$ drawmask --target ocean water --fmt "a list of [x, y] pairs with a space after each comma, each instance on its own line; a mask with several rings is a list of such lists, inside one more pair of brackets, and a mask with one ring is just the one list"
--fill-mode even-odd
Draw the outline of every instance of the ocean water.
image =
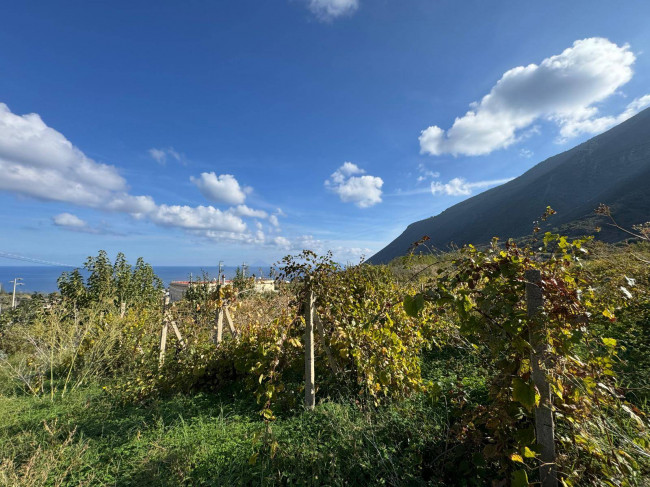
[[[24, 285], [17, 287], [17, 292], [38, 293], [49, 293], [57, 291], [57, 280], [62, 273], [74, 269], [67, 267], [43, 266], [0, 266], [0, 284], [4, 291], [12, 292], [14, 286], [10, 281], [17, 277], [23, 278]], [[215, 266], [153, 266], [155, 272], [167, 287], [171, 281], [182, 280], [188, 280], [191, 274], [193, 279], [200, 278], [205, 270], [210, 278], [216, 278], [219, 269]], [[235, 275], [236, 267], [225, 266], [223, 272], [229, 280]], [[248, 274], [260, 276], [260, 266], [249, 266]], [[262, 273], [265, 277], [269, 275], [269, 266], [261, 267]], [[86, 272], [81, 268], [82, 275], [87, 276]]]

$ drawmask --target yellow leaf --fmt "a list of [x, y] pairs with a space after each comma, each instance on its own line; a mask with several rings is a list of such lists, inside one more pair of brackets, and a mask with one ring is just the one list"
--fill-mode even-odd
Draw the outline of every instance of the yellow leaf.
[[521, 455], [514, 453], [510, 455], [510, 459], [513, 461], [521, 463], [524, 463], [524, 461]]
[[524, 448], [524, 457], [529, 458], [535, 458], [535, 456], [536, 454], [526, 446]]
[[612, 338], [602, 338], [602, 340], [603, 344], [609, 348], [615, 348], [617, 344], [617, 340]]

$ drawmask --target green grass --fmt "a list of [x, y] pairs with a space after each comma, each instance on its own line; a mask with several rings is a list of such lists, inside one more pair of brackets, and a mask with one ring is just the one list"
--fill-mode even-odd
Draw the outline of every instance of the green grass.
[[266, 441], [253, 442], [254, 433], [264, 430], [256, 404], [227, 392], [215, 395], [178, 396], [154, 401], [142, 407], [117, 405], [108, 394], [97, 388], [89, 388], [52, 401], [45, 397], [17, 396], [0, 398], [0, 482], [6, 485], [105, 485], [128, 486], [155, 485], [384, 485], [434, 485], [435, 459], [444, 457], [447, 420], [444, 407], [423, 397], [373, 410], [363, 410], [354, 404], [324, 401], [312, 412], [303, 411], [282, 417], [273, 423], [271, 435]]

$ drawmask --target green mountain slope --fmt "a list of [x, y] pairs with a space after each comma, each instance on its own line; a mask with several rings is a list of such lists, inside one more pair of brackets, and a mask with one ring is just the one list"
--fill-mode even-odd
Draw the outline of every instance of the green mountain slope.
[[[570, 150], [541, 162], [519, 177], [501, 186], [491, 189], [455, 205], [436, 216], [413, 223], [397, 238], [368, 260], [371, 264], [385, 263], [408, 252], [409, 247], [424, 236], [430, 237], [429, 246], [445, 250], [452, 244], [458, 245], [487, 243], [495, 236], [502, 238], [516, 238], [531, 234], [534, 222], [549, 204], [559, 213], [551, 218], [552, 226], [561, 228], [569, 234], [593, 233], [595, 225], [594, 210], [601, 202], [612, 208], [619, 223], [627, 227], [650, 220], [650, 109], [646, 109], [634, 117]], [[621, 232], [604, 227], [597, 237], [607, 241], [615, 241], [627, 237]]]

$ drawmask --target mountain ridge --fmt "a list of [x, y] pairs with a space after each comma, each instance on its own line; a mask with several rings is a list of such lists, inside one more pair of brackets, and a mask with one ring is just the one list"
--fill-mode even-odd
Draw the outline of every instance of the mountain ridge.
[[[456, 245], [488, 243], [495, 235], [502, 238], [518, 238], [531, 234], [534, 222], [549, 205], [558, 212], [547, 225], [570, 230], [569, 234], [594, 233], [593, 217], [595, 208], [601, 203], [609, 205], [614, 211], [618, 221], [626, 227], [650, 220], [650, 109], [645, 109], [630, 119], [568, 150], [544, 160], [509, 182], [476, 195], [448, 208], [439, 214], [410, 224], [403, 233], [367, 261], [373, 264], [385, 263], [408, 252], [409, 247], [425, 235], [432, 239], [427, 243], [442, 250], [452, 244]], [[598, 235], [599, 240], [614, 241], [623, 239], [627, 236], [606, 227]]]

